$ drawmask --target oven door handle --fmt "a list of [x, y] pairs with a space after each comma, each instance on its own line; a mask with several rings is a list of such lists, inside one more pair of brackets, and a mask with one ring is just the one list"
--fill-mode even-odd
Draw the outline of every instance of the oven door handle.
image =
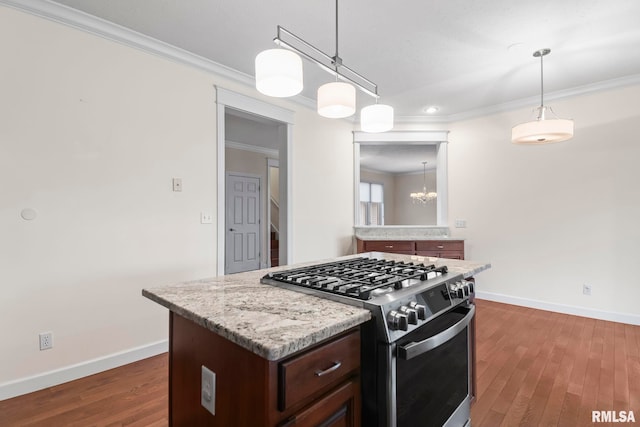
[[436, 335], [419, 342], [412, 342], [402, 346], [398, 346], [397, 353], [399, 357], [405, 360], [409, 360], [415, 357], [431, 350], [445, 343], [454, 337], [469, 325], [475, 313], [475, 307], [473, 304], [469, 306], [469, 312], [460, 321]]

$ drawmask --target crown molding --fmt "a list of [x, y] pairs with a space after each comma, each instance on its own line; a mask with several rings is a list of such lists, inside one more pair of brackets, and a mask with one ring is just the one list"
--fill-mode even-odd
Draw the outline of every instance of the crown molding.
[[[133, 30], [67, 6], [47, 0], [0, 0], [0, 4], [74, 28], [118, 43], [130, 47], [185, 65], [218, 75], [251, 88], [255, 88], [255, 80], [252, 76], [170, 44], [161, 41]], [[308, 108], [315, 109], [316, 101], [301, 95], [297, 95], [289, 100]]]
[[[245, 73], [127, 28], [64, 5], [47, 0], [0, 0], [0, 4], [57, 22], [82, 31], [96, 35], [115, 42], [220, 76], [254, 89], [254, 77]], [[396, 116], [395, 123], [418, 124], [450, 123], [537, 105], [538, 95], [526, 98], [449, 115], [435, 116]], [[544, 94], [547, 100], [558, 100], [631, 85], [640, 84], [640, 74], [623, 77]], [[297, 95], [288, 100], [313, 110], [316, 110], [316, 102], [308, 97]], [[359, 119], [352, 117], [345, 119], [355, 124], [359, 124]]]
[[[531, 97], [525, 98], [459, 113], [443, 116], [400, 116], [396, 118], [396, 123], [419, 124], [448, 123], [472, 119], [493, 114], [511, 111], [523, 108], [537, 106], [539, 103], [539, 94]], [[640, 74], [636, 74], [619, 78], [607, 80], [553, 92], [545, 93], [545, 101], [555, 101], [622, 87], [640, 84]]]

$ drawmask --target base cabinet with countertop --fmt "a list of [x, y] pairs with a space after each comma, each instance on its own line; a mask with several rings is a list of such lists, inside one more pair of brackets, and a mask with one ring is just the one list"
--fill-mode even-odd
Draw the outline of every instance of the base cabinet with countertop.
[[[288, 426], [360, 426], [360, 335], [359, 327], [280, 360], [272, 361], [265, 359], [242, 347], [175, 313], [170, 312], [170, 327], [169, 364], [170, 368], [169, 389], [169, 412], [170, 426], [176, 427], [213, 426], [281, 427]], [[203, 365], [216, 375], [213, 397], [215, 401], [215, 416], [201, 406], [201, 369]]]
[[[370, 370], [367, 346], [363, 349], [365, 333], [378, 318], [368, 309], [260, 282], [265, 274], [281, 270], [271, 269], [209, 278], [143, 289], [141, 295], [169, 309], [169, 425], [175, 427], [229, 427], [338, 426], [359, 427], [363, 421], [363, 395], [371, 402], [370, 380], [375, 373]], [[445, 260], [450, 273], [468, 278], [488, 268], [490, 264], [467, 261]], [[411, 255], [375, 254], [391, 261], [412, 261]], [[334, 259], [338, 261], [357, 259], [361, 255], [351, 255]], [[475, 395], [475, 380], [471, 377], [471, 396]], [[362, 381], [367, 381], [367, 391], [363, 393]], [[294, 267], [317, 264], [308, 262]], [[209, 381], [213, 382], [213, 388], [205, 386]]]
[[357, 253], [374, 252], [381, 252], [423, 256], [452, 259], [464, 260], [464, 240], [381, 240], [363, 240], [357, 238]]

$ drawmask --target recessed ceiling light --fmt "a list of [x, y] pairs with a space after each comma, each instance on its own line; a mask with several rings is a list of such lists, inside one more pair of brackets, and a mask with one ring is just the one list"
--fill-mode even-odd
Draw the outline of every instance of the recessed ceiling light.
[[428, 114], [433, 114], [439, 111], [439, 108], [435, 106], [428, 106], [430, 107], [425, 107], [423, 111]]

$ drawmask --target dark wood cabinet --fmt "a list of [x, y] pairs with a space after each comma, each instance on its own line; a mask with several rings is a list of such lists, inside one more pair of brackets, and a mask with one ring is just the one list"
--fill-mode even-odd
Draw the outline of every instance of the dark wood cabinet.
[[428, 256], [453, 259], [464, 259], [464, 241], [460, 240], [428, 240], [424, 241], [416, 241], [416, 255]]
[[381, 241], [375, 240], [370, 241], [363, 241], [364, 246], [364, 250], [360, 252], [369, 252], [371, 251], [384, 252], [406, 254], [415, 254], [415, 242], [411, 241], [389, 241], [385, 240]]
[[279, 425], [282, 427], [299, 426], [300, 427], [315, 426], [338, 427], [353, 427], [360, 426], [360, 388], [359, 383], [355, 380], [351, 380], [341, 385], [321, 399], [317, 401], [291, 418], [284, 421]]
[[[270, 361], [171, 311], [170, 317], [169, 374], [169, 425], [175, 427], [187, 427], [209, 426], [214, 427], [245, 426], [252, 427], [313, 426], [317, 425], [358, 427], [360, 423], [360, 330], [356, 328], [305, 350], [277, 361]], [[215, 397], [215, 416], [200, 405], [201, 379], [202, 365], [216, 374]]]
[[464, 240], [365, 240], [357, 239], [357, 253], [370, 252], [384, 252], [444, 258], [464, 260]]

